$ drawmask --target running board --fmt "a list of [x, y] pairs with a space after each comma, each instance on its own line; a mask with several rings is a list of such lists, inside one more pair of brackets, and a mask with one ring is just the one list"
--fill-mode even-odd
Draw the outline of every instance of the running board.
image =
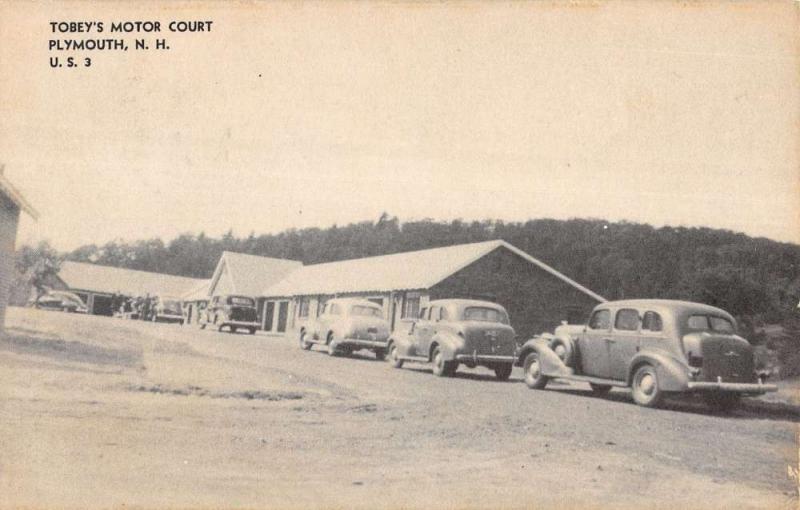
[[426, 357], [422, 356], [399, 356], [398, 359], [405, 361], [428, 363], [429, 361], [430, 360]]
[[627, 383], [623, 381], [613, 380], [607, 379], [588, 376], [576, 375], [570, 375], [566, 376], [554, 376], [554, 378], [581, 382], [592, 383], [602, 385], [620, 387], [628, 387]]

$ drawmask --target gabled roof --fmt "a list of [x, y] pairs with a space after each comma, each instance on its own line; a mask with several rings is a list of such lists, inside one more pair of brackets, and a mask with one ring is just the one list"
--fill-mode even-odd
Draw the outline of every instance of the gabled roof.
[[264, 289], [281, 280], [292, 272], [302, 267], [302, 263], [298, 261], [258, 256], [225, 251], [220, 258], [210, 281], [209, 295], [214, 293], [224, 270], [226, 269], [232, 293], [248, 296], [260, 296]]
[[506, 249], [598, 301], [606, 301], [603, 297], [582, 286], [551, 267], [503, 240], [466, 244], [409, 252], [305, 266], [288, 275], [285, 279], [265, 289], [262, 295], [271, 296], [318, 295], [363, 292], [380, 292], [394, 290], [428, 289], [495, 250], [499, 248]]
[[80, 290], [111, 294], [118, 293], [130, 296], [158, 295], [162, 296], [179, 297], [203, 281], [198, 279], [162, 274], [79, 262], [63, 261], [58, 276], [71, 290]]
[[2, 166], [0, 166], [0, 193], [6, 196], [16, 205], [34, 219], [38, 219], [39, 215], [37, 211], [33, 208], [21, 194], [4, 176], [2, 172]]
[[183, 301], [204, 301], [209, 299], [209, 291], [211, 280], [210, 279], [206, 280], [202, 280], [196, 285], [184, 294], [180, 296]]

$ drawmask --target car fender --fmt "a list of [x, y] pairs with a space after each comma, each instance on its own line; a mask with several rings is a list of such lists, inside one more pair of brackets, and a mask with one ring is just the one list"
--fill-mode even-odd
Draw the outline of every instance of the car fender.
[[678, 360], [671, 354], [665, 351], [655, 350], [643, 350], [636, 354], [630, 361], [628, 365], [628, 372], [627, 383], [630, 387], [635, 371], [643, 364], [650, 364], [655, 368], [658, 381], [659, 389], [669, 392], [674, 391], [684, 391], [688, 389], [689, 376], [688, 369], [685, 364]]
[[550, 343], [554, 337], [550, 333], [546, 333], [539, 336], [533, 337], [522, 344], [518, 351], [517, 358], [517, 366], [522, 366], [526, 357], [533, 351], [538, 351], [540, 347], [548, 348], [550, 347]]
[[[438, 333], [431, 339], [431, 346], [438, 345], [442, 353], [445, 360], [450, 361], [455, 359], [457, 353], [463, 350], [464, 344], [464, 339], [456, 334], [449, 332], [445, 332], [443, 333]], [[428, 355], [430, 360], [434, 348], [432, 346]]]
[[389, 337], [387, 344], [393, 344], [397, 346], [399, 354], [402, 356], [409, 356], [412, 352], [412, 343], [411, 338], [407, 335], [395, 333]]

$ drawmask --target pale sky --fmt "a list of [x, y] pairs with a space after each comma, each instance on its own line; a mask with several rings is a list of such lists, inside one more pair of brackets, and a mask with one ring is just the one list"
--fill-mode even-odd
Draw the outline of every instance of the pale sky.
[[[788, 2], [743, 4], [595, 3], [269, 3], [257, 4], [105, 3], [42, 4], [0, 3], [0, 158], [6, 174], [42, 214], [39, 222], [22, 221], [19, 244], [46, 239], [62, 250], [115, 239], [171, 238], [185, 231], [219, 236], [230, 228], [239, 236], [376, 219], [383, 210], [402, 219], [505, 219], [592, 217], [664, 225], [709, 226], [800, 244], [800, 8]], [[170, 51], [48, 52], [49, 39], [120, 37], [108, 32], [111, 20], [161, 20], [162, 37], [168, 40]], [[51, 34], [49, 21], [104, 21], [106, 34]], [[170, 20], [213, 20], [211, 33], [173, 34], [165, 29]], [[49, 57], [92, 57], [92, 67], [51, 69]], [[136, 34], [124, 35], [132, 47]]]

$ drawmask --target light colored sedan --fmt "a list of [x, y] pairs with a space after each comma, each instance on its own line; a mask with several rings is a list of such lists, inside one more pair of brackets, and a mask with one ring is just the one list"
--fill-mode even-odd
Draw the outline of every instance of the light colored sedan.
[[336, 298], [326, 302], [318, 318], [310, 320], [300, 328], [299, 341], [301, 348], [308, 351], [314, 343], [324, 345], [330, 355], [349, 354], [356, 350], [365, 349], [373, 351], [377, 359], [381, 360], [385, 359], [387, 342], [390, 332], [389, 324], [384, 315], [382, 307], [368, 300], [352, 298]]

